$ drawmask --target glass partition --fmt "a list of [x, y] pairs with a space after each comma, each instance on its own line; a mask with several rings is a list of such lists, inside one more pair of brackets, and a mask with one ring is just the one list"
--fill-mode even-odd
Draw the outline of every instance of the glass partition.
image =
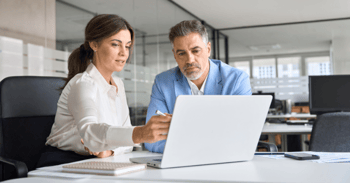
[[[117, 14], [126, 19], [133, 26], [135, 33], [135, 41], [134, 52], [130, 57], [130, 61], [121, 72], [116, 72], [112, 75], [120, 77], [124, 83], [133, 126], [144, 124], [155, 75], [177, 66], [172, 50], [172, 46], [168, 38], [168, 34], [172, 26], [184, 20], [191, 20], [195, 18], [169, 1], [159, 0], [133, 0], [127, 1], [123, 0], [105, 1], [83, 0], [53, 0], [37, 1], [28, 4], [18, 0], [13, 0], [12, 3], [2, 2], [0, 11], [6, 14], [8, 18], [0, 17], [0, 79], [14, 75], [34, 75], [67, 77], [68, 72], [67, 61], [70, 53], [84, 42], [84, 33], [87, 23], [95, 16], [99, 14]], [[224, 37], [219, 33], [219, 42], [213, 35], [214, 29], [206, 23], [209, 39], [212, 43], [212, 53], [210, 57], [214, 58], [214, 40], [217, 50], [216, 54], [220, 56], [220, 60], [225, 61], [225, 46]], [[14, 7], [20, 10], [21, 14], [9, 11]]]

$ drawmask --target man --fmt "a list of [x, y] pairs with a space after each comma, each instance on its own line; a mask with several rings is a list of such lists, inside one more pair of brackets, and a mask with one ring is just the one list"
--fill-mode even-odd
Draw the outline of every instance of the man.
[[[159, 110], [164, 113], [172, 114], [174, 107], [176, 97], [180, 95], [251, 95], [251, 90], [249, 76], [244, 72], [228, 65], [218, 60], [209, 59], [211, 50], [211, 44], [208, 40], [208, 34], [205, 27], [198, 20], [193, 20], [191, 21], [183, 21], [172, 27], [169, 34], [169, 38], [172, 44], [174, 56], [178, 66], [174, 68], [159, 74], [156, 77], [152, 89], [151, 100], [148, 109], [146, 121], [147, 121], [154, 115], [156, 110]], [[164, 140], [153, 143], [145, 143], [145, 146], [149, 151], [154, 152], [163, 153], [164, 150], [165, 140]], [[216, 125], [214, 121], [212, 125]]]

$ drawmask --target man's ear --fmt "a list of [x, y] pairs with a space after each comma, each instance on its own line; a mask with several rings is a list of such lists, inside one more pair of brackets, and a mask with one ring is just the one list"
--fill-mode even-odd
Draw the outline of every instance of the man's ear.
[[89, 44], [92, 50], [97, 51], [97, 43], [95, 41], [91, 41], [90, 43], [89, 41]]
[[172, 49], [173, 54], [174, 56], [175, 61], [176, 60], [175, 53], [174, 49]]
[[208, 59], [210, 57], [211, 53], [211, 42], [208, 42], [207, 45], [208, 55]]

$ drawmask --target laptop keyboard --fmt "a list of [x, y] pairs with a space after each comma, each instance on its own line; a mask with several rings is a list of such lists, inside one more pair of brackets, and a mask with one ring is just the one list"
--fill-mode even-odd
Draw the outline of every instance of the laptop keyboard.
[[157, 161], [161, 162], [163, 160], [161, 159], [153, 159], [153, 161]]

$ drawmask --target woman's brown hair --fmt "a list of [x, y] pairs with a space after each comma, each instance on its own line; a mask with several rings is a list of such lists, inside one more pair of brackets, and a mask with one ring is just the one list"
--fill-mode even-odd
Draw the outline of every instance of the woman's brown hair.
[[66, 83], [60, 90], [63, 90], [68, 83], [76, 74], [81, 73], [85, 71], [89, 64], [91, 59], [93, 59], [94, 51], [90, 48], [89, 42], [95, 41], [99, 44], [102, 40], [111, 36], [117, 33], [122, 29], [129, 30], [131, 35], [131, 47], [127, 63], [129, 63], [130, 57], [134, 43], [134, 32], [132, 28], [128, 22], [120, 16], [112, 14], [101, 14], [92, 18], [88, 23], [85, 29], [85, 41], [80, 47], [75, 49], [70, 55], [68, 59], [68, 69], [69, 73], [67, 78], [63, 79]]

